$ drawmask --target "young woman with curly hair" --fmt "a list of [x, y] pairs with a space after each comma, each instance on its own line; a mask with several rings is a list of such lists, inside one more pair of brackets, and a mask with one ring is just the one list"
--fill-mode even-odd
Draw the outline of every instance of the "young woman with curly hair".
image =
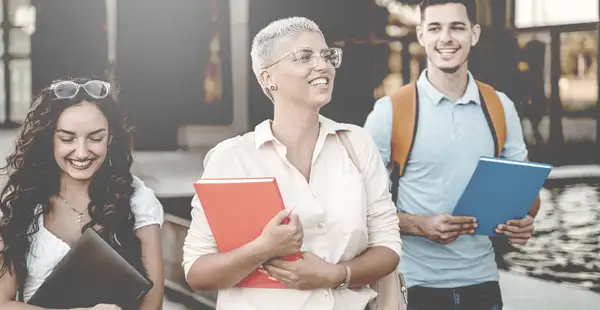
[[[44, 89], [36, 96], [4, 169], [9, 179], [0, 194], [0, 236], [3, 242], [3, 249], [0, 253], [0, 309], [41, 309], [26, 304], [54, 268], [87, 228], [93, 228], [135, 268], [149, 277], [154, 286], [141, 302], [139, 309], [161, 309], [163, 293], [163, 266], [160, 242], [160, 227], [163, 222], [163, 208], [152, 191], [130, 172], [132, 161], [132, 129], [121, 106], [112, 99], [110, 84], [103, 81], [83, 79], [59, 81]], [[115, 305], [100, 304], [90, 309], [121, 309]]]

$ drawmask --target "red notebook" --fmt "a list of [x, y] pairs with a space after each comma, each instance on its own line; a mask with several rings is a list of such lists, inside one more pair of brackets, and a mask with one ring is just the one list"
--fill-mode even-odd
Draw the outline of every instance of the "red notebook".
[[[259, 237], [267, 223], [279, 212], [285, 208], [281, 194], [275, 178], [269, 177], [267, 178], [248, 178], [202, 179], [197, 181], [194, 186], [217, 245], [219, 252], [226, 252], [237, 248]], [[263, 288], [288, 288], [287, 286], [258, 271], [255, 271], [236, 285], [240, 287]], [[301, 252], [295, 255], [282, 258], [290, 261], [301, 258]], [[284, 223], [288, 222], [289, 218], [285, 219]]]

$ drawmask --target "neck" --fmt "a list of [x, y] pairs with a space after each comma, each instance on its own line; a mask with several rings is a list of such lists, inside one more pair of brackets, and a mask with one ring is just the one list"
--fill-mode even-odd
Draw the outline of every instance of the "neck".
[[287, 149], [294, 150], [300, 149], [308, 144], [313, 146], [316, 142], [319, 132], [319, 110], [312, 109], [304, 107], [300, 107], [290, 104], [276, 104], [274, 110], [274, 116], [272, 124], [272, 128], [273, 134], [278, 141], [285, 145]]
[[455, 101], [462, 97], [466, 90], [468, 83], [468, 72], [466, 63], [459, 67], [457, 71], [449, 73], [441, 70], [430, 64], [427, 70], [427, 78], [434, 87], [447, 97], [454, 101]]
[[65, 175], [61, 175], [60, 184], [59, 195], [63, 198], [70, 202], [72, 201], [74, 203], [81, 202], [89, 199], [89, 186], [92, 181], [82, 181], [74, 180], [70, 177]]

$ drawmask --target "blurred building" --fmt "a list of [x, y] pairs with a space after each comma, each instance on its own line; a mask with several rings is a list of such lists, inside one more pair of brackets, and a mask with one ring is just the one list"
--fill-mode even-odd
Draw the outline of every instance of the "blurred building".
[[[17, 127], [27, 113], [32, 94], [55, 79], [78, 76], [88, 76], [110, 80], [121, 87], [121, 101], [128, 106], [137, 125], [136, 147], [140, 150], [170, 150], [210, 146], [232, 135], [248, 130], [272, 113], [272, 108], [255, 81], [250, 66], [249, 47], [253, 34], [274, 19], [294, 15], [308, 16], [320, 25], [330, 43], [345, 48], [344, 65], [339, 69], [333, 101], [322, 112], [341, 121], [362, 124], [374, 100], [415, 79], [426, 64], [423, 50], [416, 40], [414, 28], [419, 21], [418, 0], [329, 1], [309, 0], [299, 1], [253, 0], [250, 6], [248, 0], [127, 0], [1, 0], [2, 33], [0, 81], [0, 127]], [[477, 78], [490, 83], [513, 98], [524, 121], [524, 129], [534, 158], [555, 163], [597, 163], [600, 158], [598, 92], [598, 0], [578, 0], [576, 6], [566, 0], [479, 0], [478, 18], [484, 29], [482, 38], [472, 57], [471, 68]]]
[[[257, 31], [275, 19], [294, 15], [308, 17], [319, 24], [330, 44], [344, 48], [344, 63], [338, 71], [333, 99], [323, 110], [324, 114], [337, 120], [361, 125], [377, 99], [418, 78], [427, 63], [423, 49], [416, 40], [415, 27], [421, 18], [415, 0], [51, 0], [0, 0], [1, 37], [0, 46], [0, 127], [15, 128], [25, 119], [33, 93], [57, 79], [83, 76], [108, 80], [119, 87], [121, 104], [126, 104], [137, 127], [136, 140], [137, 160], [151, 166], [149, 170], [170, 190], [155, 186], [168, 214], [164, 232], [168, 285], [198, 300], [214, 299], [214, 293], [201, 296], [186, 290], [179, 262], [182, 239], [185, 235], [190, 201], [189, 179], [197, 177], [201, 170], [201, 152], [234, 135], [250, 130], [261, 121], [272, 116], [272, 105], [263, 94], [252, 73], [249, 54], [251, 41]], [[600, 12], [597, 0], [478, 0], [478, 21], [483, 27], [482, 37], [472, 56], [470, 66], [475, 76], [509, 95], [518, 107], [532, 160], [561, 164], [600, 164], [600, 110], [598, 106], [598, 24]], [[174, 152], [178, 166], [168, 166]]]

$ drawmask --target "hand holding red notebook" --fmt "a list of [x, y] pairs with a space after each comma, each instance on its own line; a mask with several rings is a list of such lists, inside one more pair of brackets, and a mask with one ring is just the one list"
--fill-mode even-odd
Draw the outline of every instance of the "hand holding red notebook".
[[[220, 252], [226, 252], [240, 247], [258, 238], [262, 233], [265, 227], [285, 206], [275, 178], [257, 178], [229, 179], [202, 179], [193, 184]], [[257, 270], [241, 281], [235, 286], [258, 288], [289, 288], [280, 282]], [[288, 256], [282, 259], [293, 261], [300, 258], [302, 253], [298, 252], [296, 255]], [[281, 223], [285, 224], [289, 223], [289, 216]]]

